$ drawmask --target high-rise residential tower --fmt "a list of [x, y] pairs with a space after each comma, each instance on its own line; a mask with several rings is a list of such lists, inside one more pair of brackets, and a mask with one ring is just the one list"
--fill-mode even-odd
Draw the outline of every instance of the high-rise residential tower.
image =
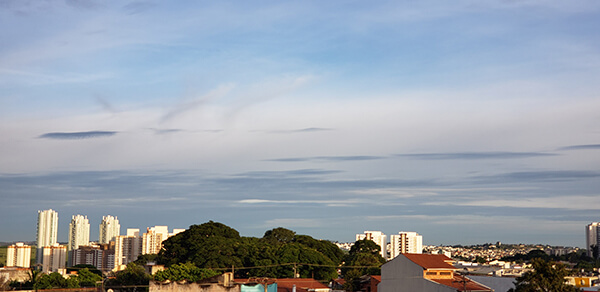
[[79, 246], [85, 246], [89, 245], [90, 230], [90, 226], [89, 221], [86, 216], [78, 215], [73, 215], [71, 222], [69, 226], [69, 235], [68, 250], [74, 250], [79, 248]]
[[36, 263], [42, 263], [42, 259], [43, 255], [42, 250], [45, 246], [54, 246], [57, 242], [58, 218], [58, 213], [51, 209], [42, 211], [38, 211], [37, 231], [36, 242], [37, 251], [36, 254]]
[[422, 253], [422, 236], [415, 232], [399, 232], [399, 234], [390, 236], [390, 259], [392, 259], [403, 253], [420, 254]]
[[380, 231], [364, 231], [364, 234], [356, 234], [356, 240], [362, 240], [366, 239], [374, 241], [376, 244], [380, 246], [381, 250], [380, 255], [385, 259], [387, 259], [387, 239], [385, 234]]
[[110, 215], [104, 216], [103, 217], [102, 221], [99, 227], [99, 244], [107, 244], [115, 239], [115, 237], [120, 235], [120, 226], [118, 218]]
[[[595, 256], [594, 255], [594, 248], [596, 248], [600, 249], [600, 222], [592, 222], [592, 223], [586, 226], [586, 241], [587, 255], [591, 257]], [[596, 256], [596, 257], [600, 256], [597, 254], [600, 254], [600, 250], [598, 250]]]

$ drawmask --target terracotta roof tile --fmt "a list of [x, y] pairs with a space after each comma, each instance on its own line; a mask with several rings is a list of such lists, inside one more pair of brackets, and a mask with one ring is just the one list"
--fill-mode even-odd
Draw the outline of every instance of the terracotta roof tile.
[[467, 281], [466, 286], [466, 290], [465, 289], [465, 283], [463, 283], [463, 277], [457, 275], [452, 279], [430, 279], [430, 280], [446, 286], [448, 286], [457, 289], [457, 291], [474, 291], [472, 292], [479, 291], [492, 291], [491, 289], [484, 286], [467, 278], [464, 279]]
[[456, 268], [449, 263], [453, 260], [445, 255], [423, 254], [401, 254], [416, 264], [426, 269], [450, 269], [455, 270]]

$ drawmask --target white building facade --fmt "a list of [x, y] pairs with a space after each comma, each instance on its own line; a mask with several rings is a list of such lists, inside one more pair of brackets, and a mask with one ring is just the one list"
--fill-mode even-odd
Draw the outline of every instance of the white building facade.
[[31, 247], [21, 242], [19, 242], [13, 245], [12, 245], [7, 248], [7, 256], [6, 267], [16, 267], [29, 268], [31, 259]]
[[390, 236], [390, 259], [392, 259], [403, 253], [421, 254], [423, 249], [422, 236], [415, 232], [399, 232], [399, 234]]
[[142, 238], [139, 234], [139, 229], [127, 229], [127, 236], [117, 236], [115, 239], [115, 243], [114, 264], [115, 270], [120, 270], [124, 269], [126, 265], [130, 262], [135, 261], [142, 252]]
[[596, 246], [600, 247], [600, 222], [592, 222], [592, 223], [586, 226], [586, 241], [587, 255], [591, 257], [593, 257], [593, 250], [594, 246]]
[[60, 273], [62, 275], [66, 274], [67, 247], [57, 244], [53, 244], [55, 245], [43, 247], [42, 258], [42, 272], [46, 274], [56, 272]]
[[380, 251], [381, 256], [385, 259], [387, 259], [387, 238], [385, 234], [380, 231], [364, 231], [364, 233], [362, 234], [356, 234], [356, 241], [361, 240], [365, 240], [365, 239], [374, 241], [381, 249], [381, 253]]
[[104, 216], [103, 217], [102, 221], [99, 227], [99, 244], [107, 244], [115, 239], [115, 237], [120, 235], [120, 226], [118, 218], [110, 215]]
[[79, 246], [85, 246], [89, 245], [90, 230], [90, 226], [89, 221], [86, 216], [78, 215], [73, 215], [71, 222], [69, 226], [69, 235], [68, 250], [74, 250], [79, 248]]
[[36, 240], [37, 253], [36, 254], [36, 263], [42, 263], [42, 256], [43, 258], [42, 249], [46, 246], [54, 246], [57, 242], [58, 218], [58, 213], [51, 209], [42, 211], [38, 211], [37, 231]]

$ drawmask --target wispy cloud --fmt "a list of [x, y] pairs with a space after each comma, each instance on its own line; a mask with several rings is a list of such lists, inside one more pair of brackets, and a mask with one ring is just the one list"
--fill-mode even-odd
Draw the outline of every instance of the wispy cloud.
[[178, 104], [168, 111], [162, 116], [160, 122], [165, 122], [190, 112], [196, 110], [200, 109], [207, 104], [221, 98], [226, 95], [234, 88], [234, 84], [224, 84], [219, 86], [213, 90], [204, 95], [182, 102]]
[[85, 132], [54, 132], [42, 134], [38, 138], [50, 139], [67, 140], [73, 140], [86, 139], [97, 138], [108, 137], [116, 135], [119, 132], [113, 131], [87, 131]]
[[309, 128], [298, 129], [288, 130], [279, 130], [269, 131], [269, 133], [282, 134], [301, 133], [319, 132], [326, 131], [331, 131], [334, 129], [327, 128], [311, 127]]
[[409, 154], [398, 154], [395, 156], [403, 157], [407, 157], [416, 159], [429, 160], [468, 160], [491, 159], [517, 159], [539, 157], [556, 156], [557, 154], [550, 153], [536, 152], [451, 152], [449, 153], [431, 153]]
[[600, 150], [600, 144], [588, 144], [586, 145], [575, 145], [563, 147], [558, 149], [559, 150]]
[[369, 203], [364, 200], [352, 199], [341, 202], [338, 200], [279, 200], [257, 199], [244, 199], [237, 202], [243, 204], [263, 204], [261, 205], [270, 204], [279, 204], [302, 205], [314, 205], [339, 206], [343, 205], [346, 206], [362, 204]]
[[572, 170], [562, 171], [540, 171], [514, 172], [485, 176], [478, 176], [474, 178], [477, 181], [483, 183], [506, 183], [519, 182], [523, 183], [544, 182], [569, 181], [600, 177], [600, 172], [594, 171], [582, 171]]
[[517, 199], [512, 198], [510, 199], [492, 198], [485, 200], [482, 199], [478, 200], [455, 200], [451, 202], [429, 202], [423, 203], [423, 205], [450, 206], [467, 206], [490, 207], [530, 208], [559, 209], [586, 210], [593, 210], [595, 205], [596, 206], [600, 205], [600, 196], [595, 195], [591, 196], [565, 196], [549, 197], [531, 198], [533, 197]]
[[304, 157], [281, 158], [273, 159], [269, 159], [264, 161], [285, 162], [297, 162], [316, 161], [333, 162], [354, 161], [358, 161], [377, 160], [387, 158], [384, 156], [370, 156], [360, 155], [358, 156], [326, 156]]
[[184, 130], [180, 129], [162, 129], [154, 128], [150, 128], [148, 129], [154, 132], [154, 133], [158, 135], [171, 134], [181, 132]]

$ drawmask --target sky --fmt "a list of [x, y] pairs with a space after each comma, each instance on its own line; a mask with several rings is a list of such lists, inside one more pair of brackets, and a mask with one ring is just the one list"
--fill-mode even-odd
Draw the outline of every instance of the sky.
[[600, 220], [600, 1], [551, 1], [467, 0], [445, 1], [96, 1], [78, 0], [54, 1], [0, 0], [0, 241], [35, 241], [37, 210], [55, 209], [59, 214], [59, 241], [66, 242], [71, 216], [81, 214], [90, 219], [92, 240], [97, 240], [101, 216], [118, 216], [122, 229], [167, 225], [170, 230], [214, 220], [238, 230], [242, 236], [262, 236], [268, 229], [283, 227], [321, 239], [349, 242], [365, 230], [382, 231], [388, 235], [414, 230], [423, 236], [424, 244], [534, 243], [585, 247], [585, 225]]

